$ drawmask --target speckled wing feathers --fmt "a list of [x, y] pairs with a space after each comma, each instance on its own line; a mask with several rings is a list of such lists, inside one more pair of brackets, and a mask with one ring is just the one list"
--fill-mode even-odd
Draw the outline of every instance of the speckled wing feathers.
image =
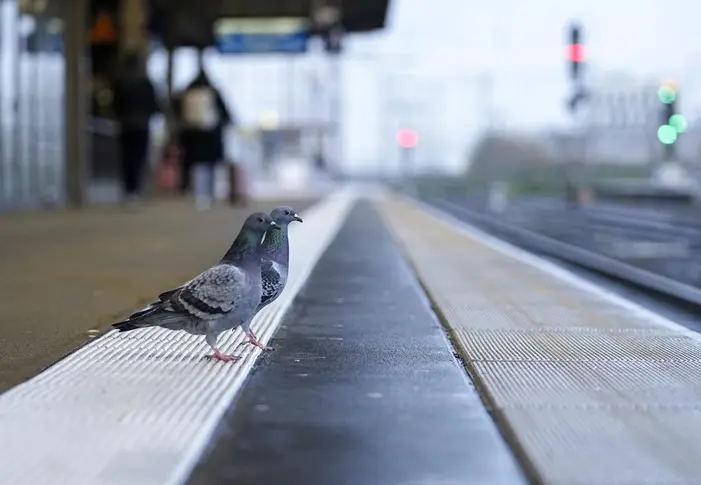
[[261, 274], [262, 290], [261, 301], [258, 310], [259, 310], [276, 299], [282, 291], [284, 286], [280, 275], [275, 266], [269, 261], [265, 261], [262, 263]]
[[170, 296], [163, 304], [163, 310], [170, 312], [184, 313], [203, 320], [209, 320], [216, 319], [235, 310], [236, 304], [241, 298], [246, 280], [246, 275], [242, 270], [232, 265], [220, 264], [209, 269], [202, 273], [189, 283], [174, 292]]

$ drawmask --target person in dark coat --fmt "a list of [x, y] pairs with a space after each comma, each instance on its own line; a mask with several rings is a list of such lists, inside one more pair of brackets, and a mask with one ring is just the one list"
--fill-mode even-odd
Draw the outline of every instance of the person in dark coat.
[[210, 208], [214, 193], [214, 174], [216, 166], [224, 160], [224, 128], [232, 122], [232, 117], [219, 92], [211, 83], [202, 67], [197, 76], [173, 103], [174, 112], [178, 122], [178, 139], [183, 152], [183, 172], [181, 176], [181, 190], [185, 193], [190, 189], [191, 179], [199, 209]]
[[113, 97], [114, 114], [121, 126], [121, 130], [119, 142], [121, 154], [121, 174], [124, 194], [127, 201], [134, 201], [140, 195], [144, 168], [146, 163], [150, 139], [150, 119], [159, 109], [154, 87], [147, 75], [142, 57], [137, 52], [129, 52], [124, 58], [114, 86]]

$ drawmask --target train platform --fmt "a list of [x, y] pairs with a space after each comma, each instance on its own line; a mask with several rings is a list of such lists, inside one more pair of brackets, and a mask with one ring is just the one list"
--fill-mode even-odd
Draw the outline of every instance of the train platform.
[[269, 210], [280, 203], [291, 203], [301, 212], [316, 200], [297, 194], [297, 198], [268, 192], [259, 195], [245, 208], [232, 208], [223, 203], [206, 212], [198, 212], [191, 200], [159, 200], [146, 204], [139, 211], [127, 211], [116, 205], [96, 205], [80, 211], [60, 210], [8, 213], [0, 214], [0, 274], [4, 275], [0, 282], [0, 392], [30, 377], [87, 341], [96, 337], [118, 318], [126, 315], [137, 306], [145, 304], [165, 286], [178, 285], [211, 264], [229, 244], [247, 214], [256, 210]]
[[[206, 362], [203, 339], [157, 329], [125, 333], [107, 332], [34, 377], [0, 395], [0, 483], [120, 485], [161, 484], [480, 484], [696, 484], [701, 476], [701, 349], [700, 335], [582, 280], [569, 272], [424, 205], [384, 192], [351, 185], [302, 210], [305, 223], [291, 228], [291, 264], [289, 285], [279, 300], [257, 316], [253, 325], [261, 339], [276, 348], [269, 353], [245, 344], [240, 330], [222, 336], [223, 350], [243, 355], [237, 363]], [[153, 273], [169, 260], [155, 250]], [[172, 284], [165, 274], [151, 276], [164, 288]]]

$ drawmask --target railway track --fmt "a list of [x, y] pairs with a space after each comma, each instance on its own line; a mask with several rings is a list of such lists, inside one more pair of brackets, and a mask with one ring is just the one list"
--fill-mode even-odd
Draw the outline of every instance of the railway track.
[[475, 201], [438, 199], [424, 201], [446, 212], [520, 246], [673, 298], [701, 307], [701, 225], [688, 220], [686, 225], [669, 217], [642, 217], [630, 209], [622, 211], [603, 208], [569, 209], [535, 202], [518, 205], [499, 216], [485, 212]]

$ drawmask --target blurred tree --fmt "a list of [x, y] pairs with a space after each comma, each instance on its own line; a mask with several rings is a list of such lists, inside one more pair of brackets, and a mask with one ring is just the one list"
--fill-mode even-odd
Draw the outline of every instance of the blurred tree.
[[471, 185], [483, 185], [498, 180], [503, 180], [507, 182], [537, 182], [537, 178], [546, 171], [545, 167], [551, 167], [557, 171], [557, 167], [544, 144], [540, 141], [521, 136], [502, 134], [488, 134], [477, 143], [469, 156], [465, 176]]

